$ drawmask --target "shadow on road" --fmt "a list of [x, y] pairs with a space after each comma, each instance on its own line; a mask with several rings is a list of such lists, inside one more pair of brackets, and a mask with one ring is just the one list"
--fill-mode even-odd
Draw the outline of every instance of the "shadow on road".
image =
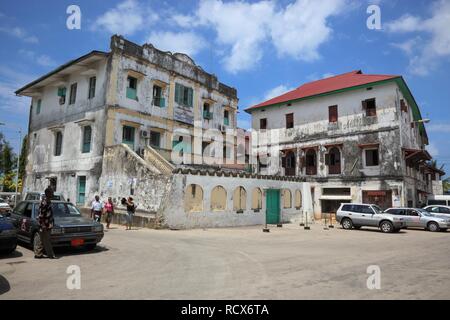
[[99, 245], [94, 248], [96, 249], [88, 250], [86, 248], [80, 247], [82, 248], [54, 248], [55, 254], [58, 256], [68, 256], [83, 255], [87, 255], [96, 254], [109, 251], [108, 247], [103, 246]]
[[0, 295], [1, 295], [9, 291], [10, 291], [10, 285], [7, 279], [1, 275], [0, 276]]
[[[384, 233], [378, 229], [374, 228], [362, 228], [358, 229], [346, 230], [342, 228], [338, 228], [341, 230], [352, 232], [367, 232], [380, 233]], [[390, 234], [394, 235], [397, 234], [403, 234], [408, 233], [404, 231], [406, 230], [401, 229], [401, 230], [397, 232], [387, 233]]]
[[4, 259], [17, 258], [22, 257], [23, 255], [22, 253], [16, 250], [14, 252], [7, 254], [0, 254], [0, 260]]

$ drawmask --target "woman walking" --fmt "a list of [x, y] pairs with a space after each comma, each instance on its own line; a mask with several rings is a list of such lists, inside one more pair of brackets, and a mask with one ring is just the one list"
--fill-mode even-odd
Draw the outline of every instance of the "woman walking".
[[108, 197], [108, 199], [104, 206], [104, 208], [106, 212], [106, 217], [107, 229], [110, 229], [110, 224], [112, 220], [114, 213], [114, 205], [111, 197]]
[[133, 218], [135, 212], [136, 206], [133, 201], [133, 199], [130, 195], [127, 200], [126, 202], [127, 212], [127, 221], [126, 230], [131, 230]]

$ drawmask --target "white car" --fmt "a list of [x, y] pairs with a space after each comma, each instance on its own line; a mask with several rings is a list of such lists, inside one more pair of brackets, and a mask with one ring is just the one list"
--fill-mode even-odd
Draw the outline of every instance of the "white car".
[[7, 212], [11, 210], [11, 208], [9, 204], [3, 200], [0, 200], [0, 213], [3, 212]]
[[423, 209], [433, 214], [444, 216], [442, 215], [449, 215], [450, 217], [450, 206], [440, 205], [430, 205], [423, 208]]

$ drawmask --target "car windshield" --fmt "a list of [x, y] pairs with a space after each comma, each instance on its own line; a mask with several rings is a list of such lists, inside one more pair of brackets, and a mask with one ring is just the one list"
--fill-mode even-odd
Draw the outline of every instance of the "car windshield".
[[375, 205], [373, 205], [372, 208], [374, 209], [375, 213], [379, 214], [383, 212], [379, 206]]
[[52, 203], [53, 216], [58, 217], [77, 216], [81, 216], [81, 214], [76, 207], [70, 204], [66, 203]]

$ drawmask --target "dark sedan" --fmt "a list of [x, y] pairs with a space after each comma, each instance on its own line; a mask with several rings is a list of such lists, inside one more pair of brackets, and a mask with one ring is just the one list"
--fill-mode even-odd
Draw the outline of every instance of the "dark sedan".
[[[51, 233], [51, 240], [53, 247], [84, 247], [90, 250], [94, 249], [97, 244], [102, 240], [104, 233], [102, 224], [83, 217], [76, 207], [70, 203], [61, 201], [52, 201], [52, 207], [54, 218], [54, 226]], [[17, 230], [18, 240], [34, 246], [39, 238], [37, 234], [39, 227], [37, 219], [39, 212], [39, 202], [28, 200], [21, 202], [16, 206], [11, 214], [12, 221]]]
[[0, 215], [0, 253], [4, 253], [8, 254], [13, 252], [16, 248], [17, 244], [17, 232], [12, 223], [11, 220], [1, 214]]

